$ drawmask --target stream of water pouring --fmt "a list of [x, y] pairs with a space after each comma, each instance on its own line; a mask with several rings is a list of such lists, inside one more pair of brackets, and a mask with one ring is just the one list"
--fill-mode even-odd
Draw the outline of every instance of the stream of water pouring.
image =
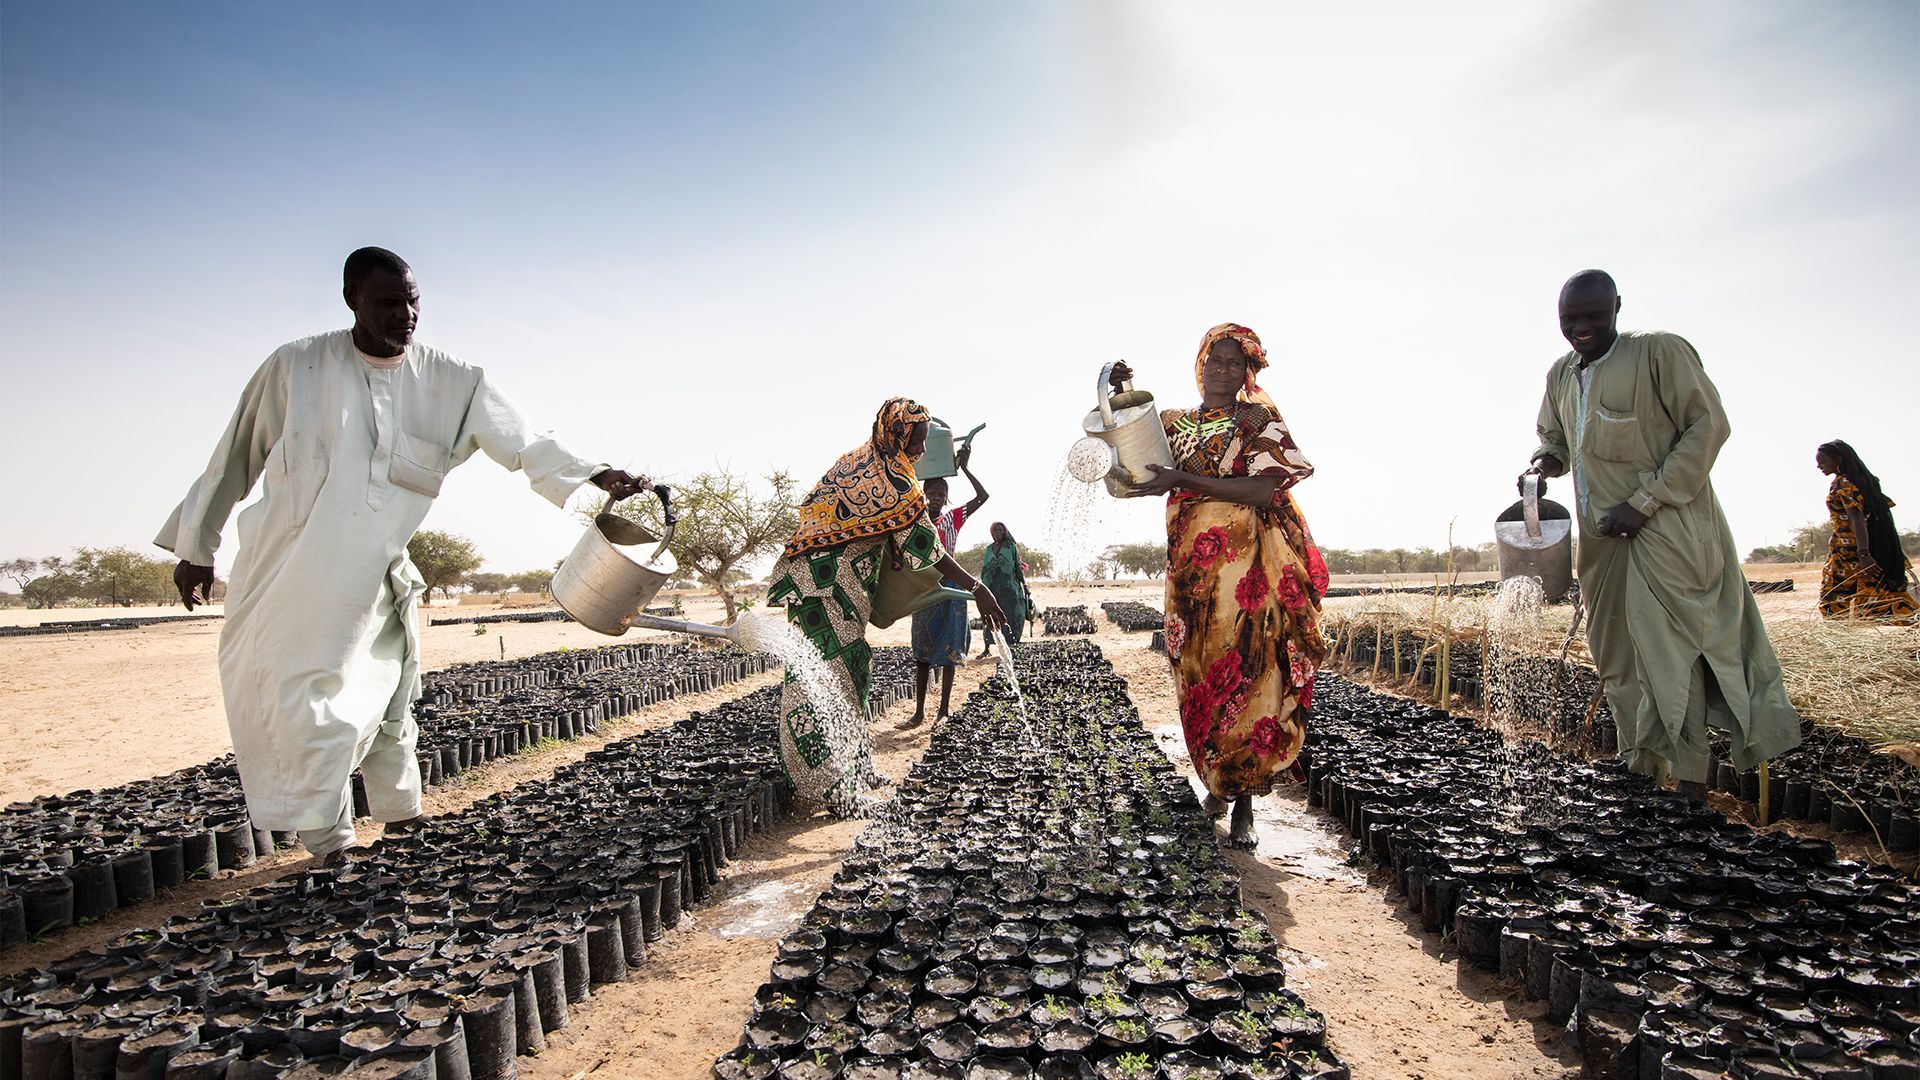
[[1501, 736], [1501, 775], [1496, 779], [1509, 823], [1515, 826], [1558, 821], [1560, 798], [1539, 777], [1539, 770], [1524, 759], [1539, 749], [1522, 725], [1529, 715], [1557, 716], [1559, 708], [1549, 662], [1544, 663], [1528, 646], [1544, 636], [1546, 606], [1540, 580], [1530, 577], [1514, 577], [1501, 582], [1488, 608], [1486, 647], [1482, 660], [1483, 697], [1489, 722]]
[[1000, 673], [1004, 675], [1015, 697], [1016, 705], [1027, 740], [1031, 747], [1038, 748], [1038, 742], [1027, 711], [1015, 667], [1012, 647], [1004, 632], [997, 635], [994, 642]]
[[1077, 479], [1072, 472], [1073, 450], [1062, 456], [1052, 490], [1042, 548], [1053, 556], [1056, 576], [1066, 578], [1083, 573], [1103, 549], [1097, 538], [1104, 492], [1098, 481], [1089, 483]]
[[[740, 646], [751, 651], [767, 652], [777, 658], [799, 685], [811, 703], [817, 721], [826, 738], [829, 755], [839, 775], [871, 774], [870, 738], [864, 707], [855, 707], [832, 668], [809, 639], [783, 617], [742, 612], [737, 619]], [[804, 773], [789, 766], [789, 772], [798, 779]], [[821, 792], [801, 791], [806, 797], [818, 797]]]

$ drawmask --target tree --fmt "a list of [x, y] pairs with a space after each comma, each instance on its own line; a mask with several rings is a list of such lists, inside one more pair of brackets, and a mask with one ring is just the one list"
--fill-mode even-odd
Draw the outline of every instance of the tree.
[[1167, 564], [1167, 549], [1164, 543], [1152, 541], [1110, 546], [1105, 553], [1104, 559], [1128, 574], [1139, 574], [1152, 579], [1165, 572]]
[[471, 592], [478, 594], [498, 594], [506, 592], [511, 582], [509, 577], [505, 574], [489, 572], [478, 572], [467, 574], [463, 582]]
[[111, 606], [120, 606], [127, 603], [164, 604], [177, 594], [172, 578], [174, 563], [152, 558], [123, 547], [101, 549], [80, 547], [71, 565], [71, 573], [80, 580], [80, 594], [94, 602]]
[[408, 542], [408, 554], [427, 585], [426, 599], [430, 602], [432, 591], [437, 587], [446, 598], [450, 589], [482, 564], [483, 559], [472, 541], [452, 534], [424, 529], [416, 533]]
[[82, 593], [83, 581], [76, 576], [61, 571], [36, 577], [25, 584], [22, 589], [22, 595], [28, 607], [36, 609], [50, 609], [73, 599]]
[[509, 578], [508, 584], [518, 591], [524, 593], [548, 593], [556, 570], [548, 569], [537, 569], [522, 572]]
[[955, 560], [970, 573], [977, 577], [981, 574], [988, 545], [983, 543], [975, 545], [959, 552], [953, 553]]
[[15, 558], [0, 565], [0, 577], [11, 578], [21, 590], [34, 578], [39, 575], [40, 559]]
[[[673, 497], [680, 519], [669, 549], [681, 568], [714, 592], [724, 604], [726, 620], [732, 622], [739, 610], [733, 587], [748, 579], [746, 567], [758, 558], [779, 550], [798, 527], [794, 481], [786, 471], [774, 470], [765, 477], [762, 491], [746, 476], [724, 468], [698, 475], [674, 490]], [[642, 496], [615, 505], [614, 511], [657, 534], [664, 530], [656, 500]], [[605, 508], [604, 498], [582, 512], [590, 520]]]

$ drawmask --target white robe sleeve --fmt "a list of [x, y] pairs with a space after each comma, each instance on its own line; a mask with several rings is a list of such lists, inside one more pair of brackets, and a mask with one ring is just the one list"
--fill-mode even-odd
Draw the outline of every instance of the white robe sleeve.
[[534, 492], [563, 508], [570, 495], [594, 475], [610, 467], [578, 456], [548, 432], [532, 432], [530, 421], [479, 371], [479, 382], [470, 401], [453, 449], [453, 462], [463, 461], [478, 449], [507, 469], [524, 471]]
[[269, 455], [284, 431], [287, 415], [287, 370], [278, 353], [269, 357], [249, 381], [236, 410], [204, 470], [153, 541], [190, 564], [212, 566], [222, 532], [234, 506], [245, 498], [261, 475]]

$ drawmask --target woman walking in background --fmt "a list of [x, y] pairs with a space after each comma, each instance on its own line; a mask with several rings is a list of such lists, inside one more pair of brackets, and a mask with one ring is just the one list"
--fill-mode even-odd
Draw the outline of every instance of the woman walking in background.
[[[1007, 629], [1003, 632], [1010, 644], [1019, 644], [1030, 605], [1019, 552], [1013, 537], [1003, 523], [995, 522], [990, 527], [991, 542], [984, 555], [981, 578], [1007, 615]], [[991, 626], [984, 626], [985, 647], [981, 656], [988, 656], [994, 642], [994, 632]]]
[[789, 667], [782, 691], [779, 726], [782, 763], [800, 798], [823, 801], [839, 817], [861, 812], [863, 791], [886, 782], [874, 772], [866, 723], [871, 673], [871, 649], [864, 637], [884, 561], [897, 561], [913, 572], [935, 566], [949, 580], [967, 583], [988, 624], [1005, 618], [989, 591], [955, 562], [938, 540], [912, 463], [924, 451], [930, 412], [908, 398], [891, 398], [881, 407], [866, 443], [842, 456], [809, 494], [799, 510], [799, 526], [770, 573], [769, 606], [785, 606], [789, 622], [797, 626], [825, 660], [848, 715], [821, 714]]
[[1831, 516], [1831, 537], [1822, 579], [1819, 610], [1824, 618], [1853, 618], [1886, 621], [1914, 620], [1917, 608], [1906, 588], [1909, 564], [1891, 513], [1893, 502], [1883, 494], [1878, 478], [1868, 470], [1855, 450], [1847, 442], [1836, 440], [1822, 444], [1816, 451], [1816, 464], [1822, 473], [1834, 477], [1826, 502]]
[[[916, 725], [924, 721], [925, 700], [932, 670], [938, 668], [941, 673], [941, 697], [938, 719], [948, 717], [955, 667], [965, 661], [971, 644], [967, 601], [958, 598], [934, 604], [913, 614], [911, 624], [911, 641], [916, 663], [916, 709], [910, 722]], [[974, 497], [962, 507], [946, 510], [950, 486], [945, 478], [930, 478], [923, 483], [927, 515], [937, 531], [941, 546], [948, 552], [956, 551], [959, 531], [990, 495], [969, 469], [971, 446], [962, 446], [955, 455], [955, 463], [973, 487]], [[949, 575], [942, 584], [952, 586], [955, 580]]]
[[[1269, 792], [1277, 774], [1295, 764], [1303, 741], [1317, 669], [1328, 648], [1318, 629], [1319, 605], [1328, 583], [1327, 570], [1290, 488], [1313, 473], [1272, 402], [1255, 380], [1268, 361], [1257, 334], [1230, 322], [1214, 327], [1203, 338], [1193, 372], [1201, 393], [1200, 407], [1161, 414], [1177, 467], [1155, 467], [1155, 478], [1138, 488], [1141, 494], [1167, 494], [1168, 566], [1165, 587], [1165, 640], [1179, 700], [1183, 729], [1192, 764], [1208, 790], [1207, 809], [1217, 817], [1233, 804], [1228, 844], [1246, 850], [1255, 846], [1251, 797]], [[1133, 375], [1123, 363], [1112, 372], [1116, 390]]]

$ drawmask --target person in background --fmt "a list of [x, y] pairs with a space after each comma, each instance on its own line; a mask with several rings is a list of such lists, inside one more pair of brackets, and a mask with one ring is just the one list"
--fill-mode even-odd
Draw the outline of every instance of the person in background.
[[[998, 521], [990, 526], [992, 541], [985, 551], [981, 577], [1008, 617], [1006, 639], [1012, 645], [1020, 642], [1031, 604], [1018, 547], [1006, 526]], [[993, 630], [989, 625], [983, 631], [985, 643], [981, 657], [990, 655], [994, 641]]]
[[1916, 616], [1916, 603], [1907, 590], [1907, 573], [1910, 566], [1891, 513], [1894, 502], [1884, 495], [1879, 481], [1847, 442], [1836, 440], [1818, 446], [1815, 463], [1822, 473], [1833, 477], [1826, 504], [1831, 516], [1831, 539], [1823, 572], [1819, 606], [1824, 619], [1854, 618], [1881, 621], [1912, 621]]
[[820, 711], [790, 667], [782, 689], [778, 729], [783, 767], [800, 798], [823, 803], [835, 816], [857, 816], [867, 808], [866, 790], [885, 783], [873, 769], [867, 725], [872, 653], [865, 636], [884, 560], [915, 571], [936, 567], [946, 580], [966, 583], [987, 623], [1004, 622], [1005, 617], [990, 592], [955, 562], [940, 542], [912, 466], [925, 449], [930, 413], [909, 398], [895, 397], [882, 404], [866, 442], [839, 458], [799, 507], [799, 524], [769, 574], [768, 605], [785, 607], [788, 620], [819, 652], [850, 715], [842, 723]]
[[1579, 531], [1577, 576], [1590, 646], [1618, 730], [1619, 757], [1636, 772], [1675, 780], [1688, 799], [1704, 801], [1711, 760], [1707, 727], [1729, 731], [1733, 763], [1745, 772], [1800, 743], [1800, 726], [1708, 474], [1731, 430], [1718, 393], [1691, 344], [1675, 334], [1652, 331], [1618, 333], [1619, 293], [1610, 275], [1589, 269], [1569, 278], [1559, 294], [1559, 321], [1572, 350], [1552, 364], [1538, 418], [1533, 467], [1547, 477], [1572, 471]]
[[[965, 662], [970, 644], [969, 618], [966, 600], [956, 598], [936, 603], [911, 615], [911, 640], [916, 663], [916, 709], [910, 722], [916, 725], [925, 721], [925, 702], [932, 669], [937, 668], [941, 671], [941, 699], [937, 719], [944, 719], [949, 715], [951, 694], [956, 665]], [[991, 496], [969, 469], [971, 446], [966, 444], [955, 455], [955, 462], [972, 486], [975, 495], [966, 505], [948, 510], [949, 484], [945, 478], [930, 478], [923, 483], [929, 517], [938, 532], [943, 550], [956, 552], [960, 528]]]
[[[1165, 586], [1165, 639], [1190, 760], [1209, 793], [1204, 805], [1216, 818], [1232, 807], [1228, 844], [1245, 850], [1255, 847], [1252, 797], [1270, 792], [1276, 777], [1296, 763], [1305, 735], [1317, 671], [1328, 649], [1317, 624], [1328, 571], [1290, 489], [1313, 472], [1256, 376], [1269, 363], [1260, 338], [1244, 325], [1225, 323], [1206, 331], [1193, 368], [1201, 399], [1198, 409], [1170, 409], [1161, 415], [1176, 464], [1172, 469], [1154, 466], [1155, 478], [1136, 489], [1142, 494], [1167, 494], [1168, 559]], [[1116, 390], [1133, 375], [1126, 364], [1118, 364], [1111, 377]]]
[[412, 829], [422, 820], [413, 703], [420, 691], [416, 602], [426, 587], [406, 548], [452, 469], [480, 450], [509, 470], [524, 471], [534, 491], [560, 507], [583, 484], [592, 483], [617, 500], [647, 487], [648, 481], [581, 457], [533, 427], [482, 370], [414, 341], [421, 294], [409, 265], [389, 250], [368, 247], [348, 255], [342, 292], [354, 326], [283, 345], [253, 375], [207, 466], [154, 540], [180, 559], [173, 577], [187, 608], [211, 598], [216, 550], [228, 516], [259, 482], [263, 496], [239, 516], [240, 551], [231, 571], [219, 648], [221, 682], [235, 758], [254, 828], [297, 832], [306, 848], [326, 865], [338, 865], [353, 839], [351, 776], [361, 771], [371, 815], [391, 832]]

